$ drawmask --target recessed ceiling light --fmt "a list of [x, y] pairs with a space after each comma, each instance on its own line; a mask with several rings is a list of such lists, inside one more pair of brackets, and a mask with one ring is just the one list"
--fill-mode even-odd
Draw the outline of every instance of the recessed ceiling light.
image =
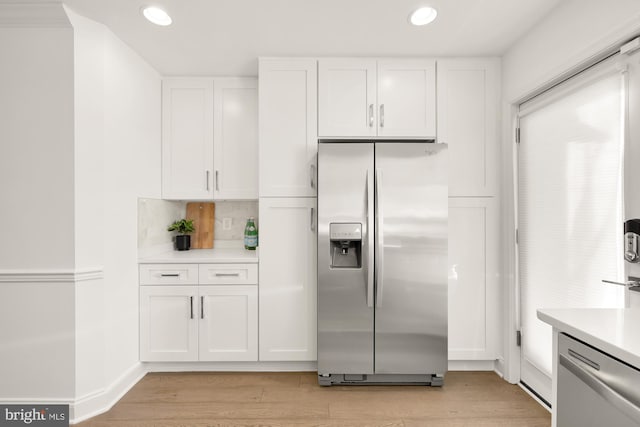
[[163, 26], [167, 26], [171, 24], [172, 20], [170, 16], [163, 10], [157, 7], [150, 6], [152, 7], [146, 7], [141, 10], [146, 19], [153, 23], [157, 25]]
[[415, 11], [410, 15], [409, 20], [413, 25], [417, 26], [421, 26], [426, 25], [430, 23], [435, 19], [437, 15], [437, 11], [433, 8], [429, 7], [421, 7]]

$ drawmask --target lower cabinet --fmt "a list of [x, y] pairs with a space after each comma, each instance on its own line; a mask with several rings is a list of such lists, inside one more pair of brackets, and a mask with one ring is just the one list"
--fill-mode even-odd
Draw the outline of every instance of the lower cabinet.
[[488, 197], [479, 197], [459, 198], [449, 198], [449, 290], [448, 301], [449, 323], [449, 360], [494, 360], [499, 356], [498, 345], [500, 306], [498, 274], [498, 254], [499, 246], [497, 229], [498, 223], [496, 199]]
[[198, 286], [140, 286], [140, 361], [187, 361], [198, 360], [198, 321], [196, 316], [198, 291]]
[[[258, 361], [258, 293], [257, 284], [247, 285], [225, 284], [204, 286], [196, 284], [187, 285], [140, 285], [140, 361], [159, 361], [163, 362], [184, 361]], [[176, 268], [168, 266], [168, 271]]]
[[260, 305], [260, 361], [315, 361], [317, 357], [316, 342], [317, 259], [316, 254], [316, 198], [261, 198], [259, 202], [260, 218], [260, 258], [259, 263], [260, 285], [259, 299]]

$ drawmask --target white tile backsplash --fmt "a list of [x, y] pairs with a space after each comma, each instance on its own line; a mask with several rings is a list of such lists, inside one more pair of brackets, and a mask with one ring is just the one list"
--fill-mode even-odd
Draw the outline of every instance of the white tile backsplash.
[[177, 220], [184, 218], [186, 211], [186, 202], [180, 201], [171, 201], [154, 199], [138, 198], [138, 249], [147, 249], [159, 246], [172, 244], [173, 233], [167, 231], [168, 226]]
[[[140, 198], [138, 202], [138, 250], [146, 250], [157, 247], [171, 247], [173, 234], [167, 231], [167, 227], [175, 221], [184, 218], [186, 214], [186, 201], [172, 201], [153, 199], [146, 199]], [[249, 217], [254, 217], [258, 227], [258, 201], [217, 201], [215, 205], [215, 221], [214, 228], [216, 241], [242, 241], [244, 236], [244, 228]], [[231, 218], [231, 229], [223, 230], [223, 218]]]
[[[254, 217], [256, 221], [256, 226], [258, 226], [258, 201], [223, 201], [221, 202], [216, 202], [215, 211], [215, 240], [242, 240], [244, 237], [244, 230], [248, 217]], [[231, 218], [231, 226], [230, 230], [223, 230], [223, 218]]]

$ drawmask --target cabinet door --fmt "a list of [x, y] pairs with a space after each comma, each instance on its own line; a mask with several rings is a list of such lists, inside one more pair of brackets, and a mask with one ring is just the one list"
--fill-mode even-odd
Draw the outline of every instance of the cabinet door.
[[497, 192], [497, 166], [498, 122], [500, 66], [498, 59], [447, 59], [438, 61], [438, 142], [449, 144], [450, 166], [450, 181], [449, 196], [495, 196]]
[[257, 78], [215, 78], [214, 83], [214, 195], [214, 199], [258, 199], [258, 99]]
[[259, 197], [285, 197], [316, 196], [315, 177], [317, 142], [317, 65], [315, 59], [261, 59], [259, 65], [259, 178]]
[[228, 285], [226, 286], [200, 286], [199, 315], [200, 319], [199, 334], [199, 361], [258, 361], [258, 297], [257, 285]]
[[316, 346], [316, 294], [317, 272], [316, 247], [316, 198], [301, 198], [275, 199], [261, 198], [259, 207], [261, 224], [259, 274], [260, 278], [259, 292], [260, 314], [260, 361], [313, 361], [317, 359]]
[[370, 137], [377, 135], [376, 64], [376, 60], [358, 59], [339, 59], [320, 59], [318, 65], [319, 137]]
[[380, 60], [378, 64], [377, 74], [378, 126], [378, 136], [385, 137], [420, 138], [435, 138], [436, 134], [436, 66], [434, 60]]
[[213, 79], [163, 79], [162, 116], [162, 195], [164, 199], [211, 199], [213, 195], [212, 179], [213, 165]]
[[497, 277], [498, 270], [497, 263], [498, 256], [497, 213], [495, 198], [449, 198], [449, 296], [448, 300], [449, 320], [449, 360], [494, 360], [499, 356], [497, 347], [499, 332], [498, 318], [501, 308]]
[[196, 315], [198, 290], [196, 286], [140, 286], [140, 361], [198, 361], [198, 321]]

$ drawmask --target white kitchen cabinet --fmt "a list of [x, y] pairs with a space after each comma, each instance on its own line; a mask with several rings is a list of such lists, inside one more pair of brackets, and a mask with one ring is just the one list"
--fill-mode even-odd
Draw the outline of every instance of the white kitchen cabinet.
[[261, 225], [259, 270], [260, 278], [259, 295], [260, 361], [315, 361], [317, 357], [316, 342], [317, 263], [316, 256], [316, 198], [261, 198], [259, 204]]
[[247, 285], [232, 285], [228, 286], [199, 286], [200, 305], [199, 338], [199, 361], [256, 361], [258, 357], [258, 303], [257, 286]]
[[376, 136], [377, 132], [376, 112], [377, 104], [376, 96], [377, 68], [376, 60], [341, 58], [337, 59], [321, 59], [318, 64], [318, 87], [319, 137], [371, 137]]
[[315, 59], [300, 58], [296, 59], [261, 58], [259, 62], [259, 197], [303, 197], [316, 195], [315, 181], [316, 171], [317, 136], [317, 63]]
[[232, 264], [199, 264], [199, 282], [201, 285], [206, 284], [258, 284], [258, 269], [257, 264], [253, 263], [244, 264], [242, 263], [236, 263]]
[[243, 199], [258, 199], [258, 95], [257, 78], [215, 78], [214, 83], [214, 170], [213, 174], [214, 198], [218, 200]]
[[499, 302], [498, 269], [498, 214], [495, 198], [449, 198], [449, 292], [448, 299], [449, 321], [449, 360], [495, 360], [498, 356], [499, 313], [501, 309]]
[[436, 138], [436, 65], [434, 60], [424, 59], [388, 59], [384, 60], [344, 58], [319, 59], [318, 66], [319, 138]]
[[213, 163], [213, 79], [195, 78], [173, 78], [163, 80], [162, 87], [162, 198], [167, 199], [212, 199], [213, 195], [212, 177]]
[[[257, 266], [253, 264], [178, 264], [140, 264], [140, 361], [172, 362], [177, 361], [258, 361], [258, 303]], [[162, 277], [177, 281], [178, 285], [168, 285]]]
[[497, 192], [498, 174], [498, 146], [500, 79], [500, 59], [490, 58], [464, 59], [438, 59], [437, 105], [438, 113], [438, 142], [449, 144], [450, 170], [449, 195], [457, 197], [468, 196], [495, 196]]
[[140, 286], [140, 360], [145, 361], [185, 361], [198, 360], [198, 321], [196, 316], [198, 291], [198, 286]]
[[258, 153], [257, 122], [258, 118], [257, 82], [256, 78], [170, 78], [163, 80], [162, 121], [162, 195], [164, 199], [190, 200], [257, 199], [258, 177], [257, 173]]

